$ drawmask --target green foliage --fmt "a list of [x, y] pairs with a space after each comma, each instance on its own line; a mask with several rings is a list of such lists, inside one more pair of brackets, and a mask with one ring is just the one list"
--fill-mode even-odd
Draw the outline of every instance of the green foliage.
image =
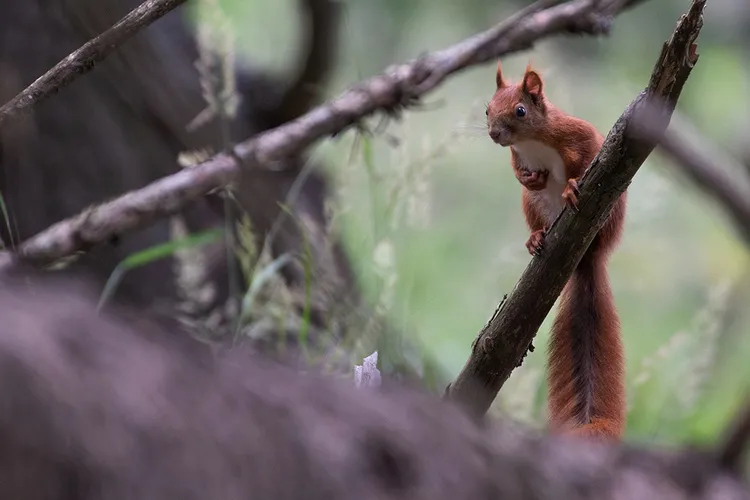
[[[510, 170], [508, 153], [485, 138], [483, 105], [493, 93], [493, 66], [489, 64], [460, 74], [426, 97], [425, 108], [409, 111], [403, 121], [388, 124], [387, 135], [364, 136], [351, 132], [319, 148], [338, 183], [336, 215], [348, 250], [354, 259], [368, 297], [400, 328], [422, 344], [424, 359], [457, 374], [468, 355], [471, 342], [499, 301], [514, 285], [529, 259], [523, 244], [528, 234], [520, 211], [520, 189]], [[747, 266], [747, 252], [717, 206], [683, 181], [657, 152], [650, 157], [630, 187], [625, 237], [610, 263], [611, 279], [625, 337], [629, 399], [628, 438], [676, 443], [713, 439], [745, 393], [750, 340], [743, 341], [750, 319], [735, 304], [744, 282], [737, 278]], [[646, 84], [651, 68], [686, 3], [681, 0], [650, 1], [617, 19], [610, 37], [555, 38], [538, 43], [533, 50], [503, 59], [507, 74], [518, 77], [529, 59], [541, 70], [549, 98], [566, 111], [588, 119], [605, 133], [632, 99]], [[507, 15], [512, 5], [485, 0], [458, 3], [446, 1], [377, 2], [346, 0], [338, 71], [331, 94], [393, 63], [413, 58], [426, 51], [445, 47]], [[701, 57], [684, 90], [677, 114], [691, 120], [705, 137], [725, 146], [748, 129], [748, 113], [733, 111], [750, 109], [750, 80], [741, 49], [732, 40], [744, 34], [722, 25], [730, 2], [710, 5], [699, 49]], [[290, 65], [294, 56], [279, 47], [295, 47], [296, 24], [287, 21], [295, 15], [296, 1], [222, 1], [238, 22], [239, 52], [276, 67]], [[544, 421], [545, 387], [544, 364], [551, 314], [535, 339], [536, 350], [513, 375], [497, 400], [495, 410], [540, 426]], [[380, 362], [387, 362], [388, 354], [381, 351]]]

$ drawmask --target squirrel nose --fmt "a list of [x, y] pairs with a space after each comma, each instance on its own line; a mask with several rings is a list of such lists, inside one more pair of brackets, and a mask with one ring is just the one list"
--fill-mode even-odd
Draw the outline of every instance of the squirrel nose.
[[497, 144], [504, 145], [508, 142], [509, 136], [508, 132], [502, 127], [493, 127], [495, 126], [489, 128], [489, 134], [492, 140]]

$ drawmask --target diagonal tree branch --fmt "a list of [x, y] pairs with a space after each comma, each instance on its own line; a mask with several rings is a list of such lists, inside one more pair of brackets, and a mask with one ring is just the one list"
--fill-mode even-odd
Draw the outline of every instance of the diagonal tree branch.
[[142, 227], [159, 218], [176, 213], [190, 202], [214, 189], [227, 185], [241, 173], [238, 160], [251, 166], [273, 168], [274, 162], [299, 152], [322, 137], [339, 133], [378, 110], [393, 111], [416, 102], [419, 98], [437, 86], [447, 77], [469, 66], [487, 62], [501, 55], [530, 48], [536, 40], [559, 33], [606, 33], [613, 17], [620, 10], [642, 1], [610, 2], [599, 0], [572, 0], [558, 5], [558, 0], [541, 0], [493, 28], [440, 51], [428, 54], [414, 61], [394, 67], [350, 89], [338, 98], [316, 108], [295, 120], [238, 144], [232, 153], [218, 155], [195, 167], [182, 171], [56, 224], [20, 245], [16, 254], [0, 254], [0, 268], [11, 263], [17, 258], [38, 265], [45, 265], [109, 240], [117, 235]]
[[565, 208], [545, 237], [545, 248], [541, 256], [533, 258], [510, 295], [500, 306], [474, 342], [471, 355], [458, 377], [446, 390], [446, 397], [458, 401], [476, 415], [484, 414], [511, 373], [522, 361], [536, 333], [583, 255], [608, 216], [618, 197], [626, 190], [634, 175], [658, 142], [634, 133], [634, 115], [651, 108], [651, 102], [667, 102], [653, 128], [664, 132], [683, 86], [697, 58], [695, 41], [703, 24], [703, 10], [707, 0], [693, 0], [689, 12], [681, 17], [672, 36], [664, 45], [661, 55], [654, 68], [647, 88], [631, 103], [609, 133], [601, 150], [583, 177], [578, 214]]
[[95, 65], [103, 60], [119, 46], [141, 30], [185, 2], [187, 0], [146, 0], [106, 31], [88, 42], [62, 60], [20, 93], [0, 108], [0, 126], [11, 119], [29, 112], [39, 102], [55, 94], [78, 77], [90, 71]]

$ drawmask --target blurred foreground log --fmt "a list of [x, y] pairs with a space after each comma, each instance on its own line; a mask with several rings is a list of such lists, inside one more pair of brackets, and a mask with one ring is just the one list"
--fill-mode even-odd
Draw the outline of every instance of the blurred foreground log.
[[5, 277], [0, 290], [0, 385], [3, 398], [0, 407], [0, 497], [10, 499], [69, 500], [149, 500], [179, 498], [184, 500], [244, 498], [281, 500], [288, 499], [501, 499], [750, 499], [750, 490], [708, 454], [692, 451], [660, 451], [600, 445], [535, 435], [506, 426], [481, 426], [452, 404], [387, 384], [382, 390], [356, 390], [353, 385], [315, 375], [304, 376], [248, 352], [235, 351], [216, 359], [198, 345], [167, 333], [124, 309], [107, 317], [97, 316], [87, 288], [72, 282], [48, 281], [41, 286]]

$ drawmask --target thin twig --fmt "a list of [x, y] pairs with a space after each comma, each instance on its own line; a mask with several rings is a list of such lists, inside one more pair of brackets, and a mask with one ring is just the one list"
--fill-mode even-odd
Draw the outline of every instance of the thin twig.
[[[448, 76], [469, 66], [487, 62], [501, 55], [530, 48], [535, 41], [551, 35], [572, 32], [599, 33], [602, 23], [599, 9], [608, 10], [599, 0], [572, 0], [565, 3], [541, 10], [529, 9], [530, 15], [511, 17], [512, 22], [505, 22], [443, 50], [426, 55], [406, 64], [399, 65], [352, 88], [339, 97], [310, 111], [297, 119], [238, 144], [234, 149], [235, 155], [251, 167], [273, 168], [276, 161], [295, 155], [322, 137], [339, 133], [378, 110], [392, 111], [413, 103], [420, 97], [437, 86]], [[44, 265], [109, 240], [116, 235], [142, 227], [158, 218], [171, 215], [211, 190], [225, 186], [239, 175], [240, 167], [231, 155], [218, 155], [195, 167], [183, 170], [149, 185], [58, 223], [20, 245], [17, 255], [23, 260], [39, 265]], [[15, 260], [13, 256], [0, 254], [0, 267]], [[541, 0], [544, 7], [549, 0]]]
[[146, 0], [110, 28], [74, 51], [21, 92], [0, 108], [0, 126], [15, 117], [30, 112], [33, 106], [58, 92], [78, 77], [90, 71], [95, 65], [103, 60], [119, 46], [141, 30], [185, 2], [187, 0]]
[[626, 189], [637, 171], [656, 145], [656, 141], [634, 134], [634, 115], [649, 107], [655, 99], [667, 103], [654, 126], [662, 131], [666, 128], [683, 86], [697, 58], [695, 42], [703, 23], [703, 10], [707, 0], [693, 0], [690, 11], [681, 18], [670, 40], [665, 43], [651, 76], [647, 89], [638, 96], [618, 120], [608, 135], [601, 150], [583, 177], [578, 213], [565, 208], [545, 237], [545, 250], [531, 261], [502, 308], [484, 328], [473, 345], [470, 357], [447, 393], [447, 397], [462, 404], [473, 414], [480, 416], [484, 414], [511, 373], [521, 362], [537, 331], [598, 231], [604, 223], [616, 201]]

